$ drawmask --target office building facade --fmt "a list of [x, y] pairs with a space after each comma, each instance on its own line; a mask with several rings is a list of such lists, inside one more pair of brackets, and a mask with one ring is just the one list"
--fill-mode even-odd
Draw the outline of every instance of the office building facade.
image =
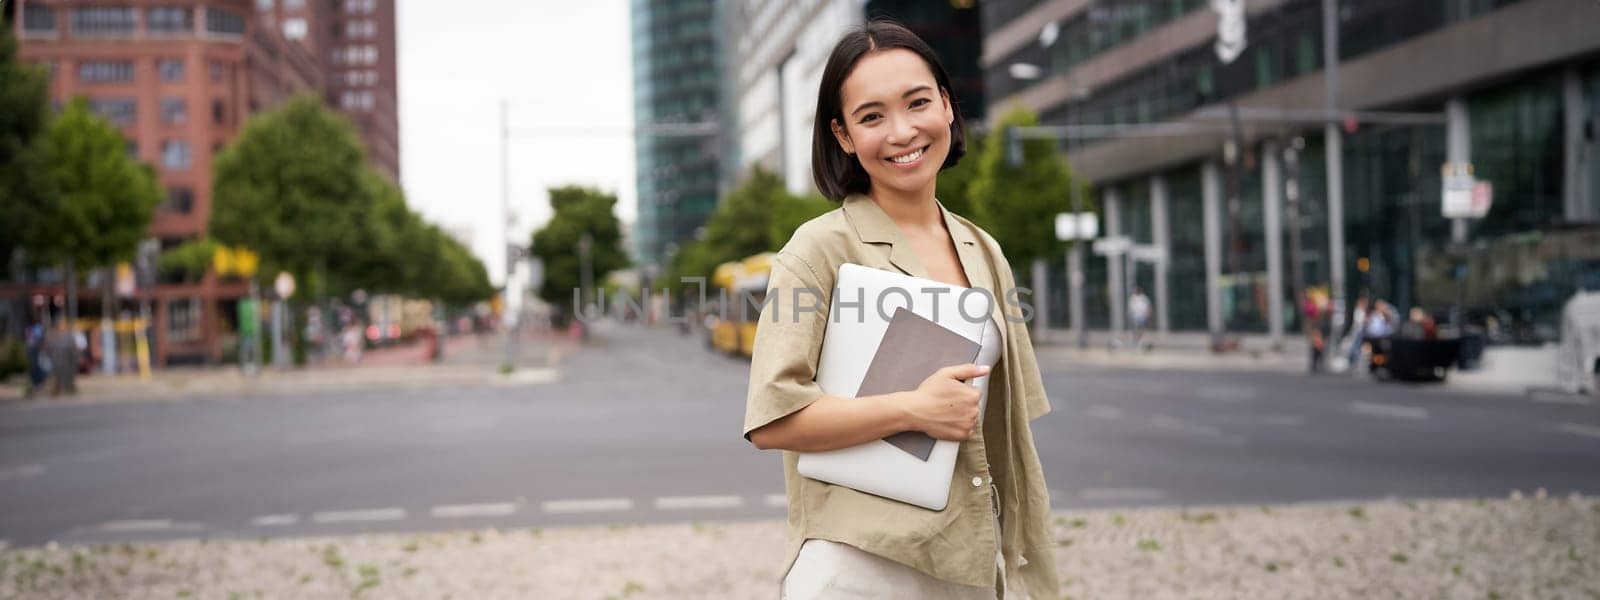
[[[1477, 0], [1454, 2], [1342, 0], [1337, 9], [1337, 113], [1326, 112], [1322, 3], [1314, 0], [1249, 0], [1241, 5], [1244, 47], [1230, 62], [1219, 58], [1219, 13], [1202, 0], [1011, 0], [984, 3], [984, 66], [991, 120], [1013, 103], [1034, 110], [1046, 125], [1076, 126], [1063, 146], [1074, 170], [1094, 183], [1102, 208], [1101, 232], [1160, 250], [1121, 270], [1101, 256], [1090, 257], [1084, 284], [1089, 328], [1119, 328], [1128, 292], [1137, 284], [1155, 299], [1154, 325], [1160, 329], [1286, 335], [1300, 326], [1295, 288], [1333, 285], [1335, 296], [1384, 298], [1405, 312], [1416, 306], [1441, 318], [1461, 306], [1468, 322], [1493, 316], [1505, 340], [1528, 342], [1554, 339], [1560, 305], [1578, 289], [1600, 289], [1600, 39], [1589, 24], [1600, 22], [1600, 5], [1580, 0]], [[1440, 212], [1445, 186], [1469, 170], [1493, 204], [1484, 217], [1454, 223]], [[1329, 186], [1329, 147], [1338, 149], [1339, 186]]]
[[634, 0], [631, 8], [637, 209], [630, 247], [639, 263], [651, 274], [660, 274], [676, 247], [693, 238], [717, 204], [719, 163], [723, 150], [716, 128], [684, 127], [718, 122], [722, 118], [720, 80], [722, 58], [715, 0], [666, 1], [662, 0]]

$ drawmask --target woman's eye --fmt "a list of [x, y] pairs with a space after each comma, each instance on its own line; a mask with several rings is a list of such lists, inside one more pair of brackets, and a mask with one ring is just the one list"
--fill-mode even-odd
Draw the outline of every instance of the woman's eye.
[[863, 117], [860, 121], [860, 123], [868, 123], [878, 119], [879, 115], [875, 113], [871, 113]]
[[915, 108], [921, 106], [925, 104], [931, 103], [931, 100], [924, 98], [918, 98], [911, 103], [911, 107]]

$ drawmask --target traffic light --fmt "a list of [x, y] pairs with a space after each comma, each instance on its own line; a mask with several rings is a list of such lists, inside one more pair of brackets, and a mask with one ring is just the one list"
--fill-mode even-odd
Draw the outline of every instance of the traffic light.
[[1006, 162], [1012, 168], [1019, 168], [1023, 165], [1024, 159], [1022, 143], [1018, 132], [1014, 126], [1005, 126], [1002, 130], [1002, 137], [1005, 144], [1006, 152]]

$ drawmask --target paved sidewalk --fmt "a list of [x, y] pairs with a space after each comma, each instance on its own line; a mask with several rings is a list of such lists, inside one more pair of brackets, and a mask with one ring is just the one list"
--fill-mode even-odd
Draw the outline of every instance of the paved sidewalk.
[[[1449, 500], [1395, 503], [1335, 503], [1258, 507], [1065, 511], [1053, 518], [1057, 560], [1067, 598], [1594, 598], [1600, 595], [1600, 501], [1593, 497], [1513, 498], [1506, 500]], [[0, 597], [56, 598], [776, 598], [784, 531], [781, 521], [738, 523], [495, 530], [239, 541], [197, 541], [32, 548], [0, 551]]]
[[360, 362], [352, 363], [336, 360], [281, 371], [268, 367], [256, 376], [245, 375], [236, 365], [160, 369], [147, 380], [131, 374], [110, 376], [94, 374], [79, 377], [77, 395], [52, 397], [46, 394], [23, 400], [24, 387], [18, 376], [0, 386], [0, 405], [15, 404], [35, 406], [159, 400], [181, 400], [204, 396], [272, 395], [345, 390], [381, 390], [498, 385], [524, 385], [553, 381], [557, 375], [554, 367], [570, 342], [559, 337], [527, 335], [519, 341], [517, 361], [518, 371], [506, 376], [499, 372], [504, 358], [504, 336], [496, 335], [482, 337], [456, 336], [446, 340], [444, 360], [437, 364], [428, 360], [426, 344], [418, 343], [367, 351]]
[[[1136, 352], [1118, 342], [1122, 339], [1105, 331], [1091, 331], [1086, 346], [1080, 346], [1077, 334], [1064, 330], [1052, 330], [1036, 343], [1041, 366], [1059, 368], [1109, 368], [1208, 371], [1239, 371], [1308, 374], [1309, 351], [1303, 338], [1289, 336], [1275, 347], [1265, 335], [1236, 335], [1237, 348], [1224, 352], [1212, 352], [1208, 334], [1188, 332], [1150, 335], [1150, 348]], [[1447, 389], [1451, 391], [1534, 397], [1543, 401], [1574, 404], [1597, 404], [1593, 398], [1565, 393], [1557, 389], [1555, 347], [1496, 347], [1487, 348], [1480, 368], [1472, 371], [1451, 370], [1445, 382], [1434, 384], [1415, 384], [1420, 389]], [[1358, 372], [1323, 372], [1323, 376], [1371, 379], [1362, 366]]]

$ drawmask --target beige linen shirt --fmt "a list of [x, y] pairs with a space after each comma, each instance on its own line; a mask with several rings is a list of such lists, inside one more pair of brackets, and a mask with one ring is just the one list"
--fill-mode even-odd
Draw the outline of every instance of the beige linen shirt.
[[[938, 205], [970, 284], [987, 289], [995, 299], [992, 317], [1001, 328], [1004, 348], [991, 378], [983, 426], [960, 446], [947, 508], [937, 512], [804, 477], [797, 472], [797, 453], [783, 452], [788, 508], [788, 547], [782, 573], [788, 571], [805, 539], [818, 538], [844, 543], [916, 569], [939, 579], [967, 585], [992, 587], [996, 584], [994, 504], [1001, 506], [1001, 549], [1005, 558], [1007, 586], [1012, 596], [1054, 598], [1059, 593], [1048, 531], [1049, 497], [1028, 422], [1050, 411], [1026, 326], [1028, 294], [1018, 295], [1010, 267], [994, 239], [972, 223]], [[804, 408], [823, 394], [814, 380], [838, 269], [846, 262], [928, 278], [912, 246], [882, 209], [864, 194], [845, 197], [841, 207], [803, 224], [773, 260], [767, 299], [756, 331], [743, 435]], [[998, 503], [990, 490], [999, 490]]]

